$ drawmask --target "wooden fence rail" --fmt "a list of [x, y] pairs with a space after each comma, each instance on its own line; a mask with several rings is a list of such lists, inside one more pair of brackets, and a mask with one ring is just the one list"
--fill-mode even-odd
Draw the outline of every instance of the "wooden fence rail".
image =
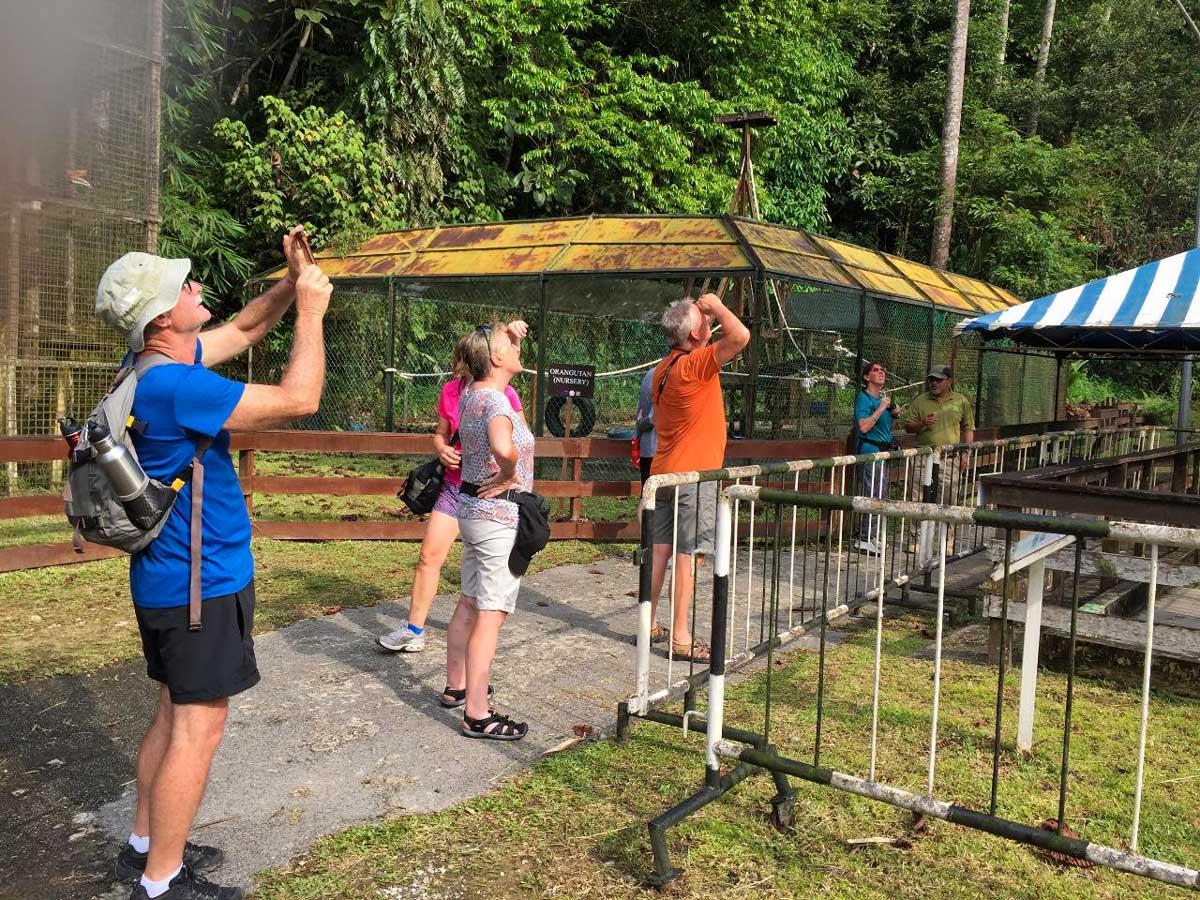
[[[239, 475], [255, 535], [287, 540], [421, 540], [425, 522], [415, 519], [394, 521], [329, 519], [317, 521], [263, 520], [254, 516], [254, 499], [261, 495], [393, 496], [402, 477], [257, 475], [256, 453], [310, 453], [427, 457], [433, 453], [429, 434], [273, 430], [233, 433], [230, 450], [239, 451]], [[634, 498], [641, 492], [638, 480], [586, 480], [583, 476], [585, 460], [629, 458], [629, 441], [604, 438], [540, 438], [534, 452], [539, 459], [561, 459], [570, 478], [537, 480], [535, 488], [549, 498], [570, 500], [568, 518], [552, 522], [551, 537], [605, 541], [637, 539], [640, 530], [631, 501], [628, 520], [591, 522], [583, 514], [582, 499], [599, 497]], [[87, 544], [83, 554], [75, 553], [69, 541], [0, 548], [0, 572], [75, 563], [122, 555], [110, 548]], [[830, 457], [844, 452], [841, 441], [731, 440], [726, 453], [727, 463]], [[982, 440], [1066, 429], [1126, 427], [1141, 419], [1136, 409], [1121, 408], [1090, 420], [1030, 424], [978, 430], [975, 438]], [[0, 437], [0, 463], [63, 463], [67, 453], [61, 436]], [[56, 493], [0, 497], [0, 520], [62, 514], [62, 500]]]
[[[394, 496], [402, 477], [257, 475], [257, 453], [322, 453], [340, 455], [431, 456], [431, 435], [360, 432], [275, 431], [233, 433], [230, 450], [238, 451], [239, 475], [255, 535], [287, 540], [421, 540], [425, 523], [417, 519], [393, 521], [332, 519], [316, 521], [264, 520], [254, 517], [254, 497], [263, 495]], [[603, 438], [544, 438], [537, 441], [535, 453], [539, 459], [564, 459], [570, 479], [539, 479], [534, 485], [545, 497], [570, 500], [569, 518], [551, 523], [551, 538], [609, 541], [637, 539], [639, 530], [631, 500], [628, 520], [595, 523], [583, 515], [582, 499], [595, 497], [634, 498], [641, 492], [638, 480], [584, 480], [584, 461], [600, 459], [629, 460], [629, 441]], [[88, 544], [80, 555], [66, 542], [0, 548], [0, 572], [81, 562], [121, 555], [110, 548]], [[840, 441], [729, 441], [727, 458], [732, 464], [755, 460], [822, 458], [841, 452]], [[0, 463], [62, 462], [67, 454], [61, 437], [0, 437]], [[0, 498], [0, 520], [62, 514], [62, 499], [57, 495], [43, 494]]]

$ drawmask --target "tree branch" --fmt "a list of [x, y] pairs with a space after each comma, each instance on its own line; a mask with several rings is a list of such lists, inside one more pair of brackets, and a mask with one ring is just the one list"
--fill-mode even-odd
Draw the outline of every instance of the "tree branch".
[[284, 93], [290, 85], [296, 73], [300, 59], [312, 33], [312, 23], [307, 20], [297, 48], [289, 66], [289, 68], [280, 86], [279, 93]]
[[1186, 20], [1189, 27], [1197, 41], [1200, 42], [1200, 29], [1192, 18], [1183, 4], [1182, 0], [1173, 0]]
[[269, 58], [274, 51], [295, 31], [300, 23], [296, 22], [289, 27], [273, 42], [267, 48], [245, 71], [230, 97], [230, 104], [234, 106], [243, 89], [248, 86], [249, 78], [260, 64]]

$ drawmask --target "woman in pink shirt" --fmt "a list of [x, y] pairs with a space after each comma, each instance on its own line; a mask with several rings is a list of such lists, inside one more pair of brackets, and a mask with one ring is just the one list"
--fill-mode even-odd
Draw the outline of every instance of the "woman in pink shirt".
[[[439, 583], [441, 570], [452, 544], [459, 535], [458, 510], [461, 481], [461, 443], [458, 439], [459, 403], [463, 391], [472, 381], [464, 360], [464, 345], [469, 335], [458, 341], [454, 353], [453, 378], [444, 385], [436, 408], [438, 423], [433, 439], [434, 450], [446, 468], [442, 491], [428, 519], [414, 576], [408, 616], [394, 630], [377, 638], [381, 647], [394, 652], [421, 652], [425, 647], [425, 622]], [[506, 327], [517, 341], [526, 334], [527, 324], [516, 319]], [[511, 386], [506, 386], [505, 394], [515, 412], [521, 413], [522, 407], [518, 394]], [[464, 699], [448, 694], [443, 699], [443, 705], [453, 708], [462, 705]]]

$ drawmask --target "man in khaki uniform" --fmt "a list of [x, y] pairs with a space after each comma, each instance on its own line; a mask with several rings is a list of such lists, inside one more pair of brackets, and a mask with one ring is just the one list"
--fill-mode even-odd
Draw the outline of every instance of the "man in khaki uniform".
[[[936, 365], [929, 370], [926, 382], [928, 390], [916, 398], [906, 407], [903, 425], [906, 432], [916, 435], [919, 446], [936, 447], [973, 441], [975, 424], [972, 406], [965, 396], [953, 391], [952, 371], [948, 365]], [[959, 488], [962, 454], [944, 455], [940, 466], [935, 466], [933, 483], [940, 486], [938, 501], [945, 503], [962, 503]]]

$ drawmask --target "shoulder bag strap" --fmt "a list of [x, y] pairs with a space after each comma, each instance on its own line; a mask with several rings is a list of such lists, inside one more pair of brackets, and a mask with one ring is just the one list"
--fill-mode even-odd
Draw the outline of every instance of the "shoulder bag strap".
[[204, 474], [202, 458], [213, 442], [212, 438], [206, 437], [196, 443], [196, 451], [192, 465], [191, 488], [190, 551], [189, 587], [189, 631], [196, 632], [202, 630], [201, 615], [202, 602], [201, 589], [202, 535], [202, 505]]
[[683, 356], [688, 355], [689, 351], [678, 351], [678, 355], [673, 357], [668, 364], [659, 385], [658, 391], [655, 398], [655, 404], [659, 401], [663, 392], [671, 370], [674, 366]]

